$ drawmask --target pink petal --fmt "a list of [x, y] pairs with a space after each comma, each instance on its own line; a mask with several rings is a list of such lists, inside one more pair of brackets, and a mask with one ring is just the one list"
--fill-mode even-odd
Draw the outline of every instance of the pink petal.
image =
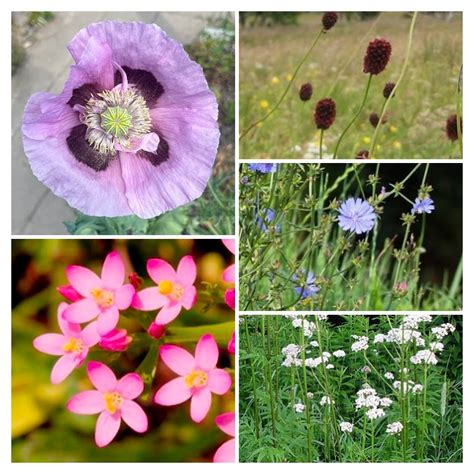
[[98, 391], [94, 390], [87, 390], [79, 393], [75, 395], [67, 402], [66, 407], [71, 412], [78, 414], [82, 414], [89, 415], [99, 413], [105, 409], [105, 402], [102, 393]]
[[71, 373], [74, 369], [76, 367], [82, 363], [82, 360], [75, 357], [74, 354], [66, 354], [59, 358], [53, 367], [50, 378], [52, 384], [58, 384], [65, 380]]
[[100, 340], [100, 336], [98, 332], [97, 326], [97, 322], [95, 321], [85, 327], [80, 336], [83, 342], [87, 347], [91, 347], [97, 344]]
[[185, 290], [184, 294], [181, 300], [181, 302], [184, 308], [188, 310], [195, 304], [196, 300], [196, 287], [192, 286], [188, 286]]
[[191, 400], [191, 418], [194, 422], [199, 423], [204, 419], [209, 411], [211, 404], [211, 394], [210, 390], [206, 387], [194, 391]]
[[213, 462], [216, 463], [235, 463], [235, 440], [231, 439], [223, 443], [217, 450], [214, 455]]
[[167, 304], [169, 300], [167, 297], [159, 293], [158, 287], [151, 287], [140, 291], [135, 294], [133, 298], [132, 303], [133, 308], [145, 311], [157, 309]]
[[95, 440], [97, 447], [103, 447], [109, 444], [114, 438], [119, 431], [121, 419], [120, 412], [116, 412], [114, 415], [110, 415], [107, 411], [103, 411], [99, 416], [96, 423]]
[[215, 418], [215, 422], [218, 427], [226, 434], [230, 436], [235, 436], [235, 412], [227, 412], [219, 415]]
[[73, 323], [82, 323], [87, 322], [95, 318], [99, 313], [99, 308], [97, 304], [91, 299], [83, 299], [69, 305], [63, 312], [64, 318]]
[[133, 285], [127, 284], [122, 286], [115, 291], [115, 299], [114, 297], [115, 304], [119, 310], [125, 310], [131, 305], [135, 292]]
[[195, 369], [195, 359], [189, 352], [182, 348], [178, 346], [166, 344], [160, 347], [160, 357], [163, 362], [174, 372], [179, 375], [184, 376], [188, 374]]
[[51, 333], [47, 333], [39, 336], [33, 340], [33, 344], [34, 348], [39, 351], [51, 355], [63, 355], [65, 352], [63, 348], [66, 343], [68, 339], [64, 335], [60, 334]]
[[148, 420], [146, 415], [143, 409], [135, 402], [131, 400], [124, 400], [121, 407], [121, 414], [122, 418], [127, 425], [135, 431], [141, 433], [145, 432], [148, 427]]
[[64, 311], [70, 306], [66, 303], [62, 302], [58, 307], [57, 316], [59, 326], [63, 334], [67, 337], [78, 337], [81, 331], [81, 328], [79, 324], [68, 321], [65, 316]]
[[59, 293], [65, 298], [72, 302], [78, 301], [78, 300], [82, 299], [82, 296], [70, 285], [64, 285], [56, 288]]
[[154, 282], [158, 283], [163, 280], [169, 280], [173, 282], [175, 281], [177, 276], [175, 271], [171, 265], [165, 261], [161, 259], [149, 259], [147, 262], [147, 269], [148, 273]]
[[234, 288], [233, 288], [225, 291], [224, 300], [227, 305], [232, 309], [235, 310], [235, 297], [236, 293]]
[[231, 253], [235, 255], [235, 239], [222, 239], [222, 242]]
[[160, 325], [165, 325], [169, 323], [175, 319], [179, 314], [182, 308], [182, 303], [178, 301], [170, 302], [159, 311], [156, 317], [155, 322]]
[[97, 321], [98, 325], [97, 326], [98, 333], [102, 336], [107, 334], [113, 330], [117, 326], [119, 319], [119, 312], [116, 306], [111, 306], [100, 313]]
[[205, 371], [208, 371], [216, 367], [219, 355], [219, 350], [216, 342], [214, 338], [211, 334], [204, 334], [199, 340], [196, 346], [195, 352], [196, 366]]
[[180, 404], [186, 401], [192, 396], [192, 392], [185, 384], [184, 377], [179, 377], [172, 380], [161, 387], [156, 393], [154, 397], [155, 403], [165, 406], [171, 406], [175, 405]]
[[123, 261], [119, 253], [115, 251], [111, 251], [107, 256], [103, 264], [101, 275], [101, 279], [103, 284], [109, 289], [117, 289], [123, 284], [125, 277], [125, 269]]
[[87, 364], [87, 370], [88, 376], [95, 388], [101, 392], [110, 392], [115, 390], [117, 384], [117, 380], [114, 374], [111, 369], [104, 364], [96, 361], [92, 361]]
[[180, 261], [178, 265], [177, 272], [177, 276], [181, 284], [185, 287], [193, 284], [196, 278], [197, 269], [194, 260], [192, 256], [188, 255], [183, 257]]
[[207, 386], [211, 392], [216, 394], [221, 395], [225, 394], [230, 388], [232, 384], [232, 380], [229, 374], [225, 370], [221, 369], [214, 369], [208, 372], [208, 381]]
[[66, 268], [66, 274], [69, 281], [75, 290], [79, 292], [82, 296], [87, 297], [91, 296], [91, 291], [95, 288], [102, 288], [102, 283], [98, 276], [93, 272], [87, 268], [80, 266], [75, 265], [71, 265]]
[[226, 282], [234, 283], [235, 281], [235, 264], [232, 264], [225, 269], [222, 275], [222, 279]]
[[116, 389], [124, 398], [129, 399], [134, 399], [138, 397], [142, 392], [144, 388], [144, 384], [142, 379], [139, 374], [135, 373], [128, 373], [119, 380], [117, 384]]

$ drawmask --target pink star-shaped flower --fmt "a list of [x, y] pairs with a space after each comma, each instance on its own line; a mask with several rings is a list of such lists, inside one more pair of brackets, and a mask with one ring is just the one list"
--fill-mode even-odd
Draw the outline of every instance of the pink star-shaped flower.
[[100, 362], [92, 361], [87, 364], [88, 377], [96, 389], [81, 392], [73, 396], [67, 403], [67, 409], [74, 413], [88, 415], [100, 413], [96, 423], [95, 440], [98, 447], [103, 447], [109, 444], [118, 433], [122, 419], [130, 428], [139, 433], [145, 432], [148, 427], [148, 420], [144, 411], [134, 400], [142, 393], [144, 386], [141, 377], [136, 373], [128, 373], [118, 381], [110, 368]]
[[87, 268], [74, 265], [67, 267], [66, 271], [67, 277], [73, 289], [83, 297], [79, 300], [74, 302], [66, 309], [64, 315], [67, 320], [73, 323], [83, 323], [98, 317], [97, 323], [97, 330], [101, 336], [110, 333], [117, 325], [119, 318], [119, 310], [125, 310], [130, 306], [135, 290], [131, 284], [124, 284], [125, 274], [125, 269], [122, 259], [118, 253], [114, 251], [107, 255], [103, 265], [100, 279], [94, 272]]
[[33, 346], [39, 351], [51, 355], [57, 355], [61, 356], [57, 361], [54, 366], [51, 373], [51, 383], [58, 384], [65, 380], [75, 368], [81, 365], [87, 356], [90, 348], [99, 342], [100, 337], [97, 331], [96, 322], [92, 323], [82, 330], [79, 324], [69, 322], [65, 319], [64, 314], [69, 305], [66, 303], [61, 303], [58, 308], [58, 323], [62, 334], [52, 333], [43, 334], [34, 339]]
[[[218, 463], [235, 463], [235, 439], [230, 439], [222, 444], [217, 450], [214, 455], [213, 462]], [[235, 412], [226, 412], [219, 415], [215, 418], [215, 422], [218, 427], [226, 434], [232, 437], [235, 437]]]
[[[235, 283], [235, 264], [232, 264], [225, 269], [222, 275], [222, 279], [226, 282], [231, 283]], [[235, 288], [230, 288], [225, 291], [224, 299], [226, 303], [231, 309], [235, 310]], [[223, 243], [230, 252], [235, 255], [235, 239], [222, 239]]]
[[164, 325], [169, 323], [177, 317], [183, 307], [189, 310], [195, 302], [196, 298], [196, 289], [193, 284], [196, 278], [196, 264], [191, 256], [185, 256], [180, 261], [176, 272], [171, 265], [162, 259], [149, 259], [147, 263], [147, 270], [150, 277], [157, 285], [140, 291], [135, 295], [132, 304], [135, 309], [147, 311], [161, 308], [156, 317], [155, 323], [159, 325]]
[[193, 421], [200, 424], [210, 410], [212, 394], [223, 395], [230, 389], [232, 382], [230, 375], [223, 369], [216, 368], [219, 354], [217, 343], [212, 335], [206, 334], [201, 337], [196, 346], [194, 357], [187, 351], [178, 346], [170, 345], [161, 345], [160, 350], [161, 360], [174, 372], [180, 376], [162, 386], [155, 395], [154, 399], [159, 405], [170, 406], [180, 404], [191, 398], [190, 414]]

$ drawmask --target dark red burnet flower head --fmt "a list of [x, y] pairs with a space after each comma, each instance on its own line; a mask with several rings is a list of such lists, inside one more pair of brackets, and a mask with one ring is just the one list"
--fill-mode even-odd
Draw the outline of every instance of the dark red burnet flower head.
[[390, 42], [382, 38], [376, 38], [370, 42], [367, 48], [366, 53], [364, 59], [364, 67], [363, 72], [371, 74], [376, 75], [382, 72], [386, 67], [391, 55], [392, 49]]
[[387, 100], [395, 86], [395, 83], [391, 82], [387, 82], [384, 87], [383, 91], [383, 95]]
[[336, 116], [336, 105], [333, 99], [329, 98], [325, 98], [317, 102], [315, 109], [314, 116], [314, 120], [316, 125], [318, 129], [326, 130], [334, 123]]
[[[374, 128], [378, 125], [380, 118], [378, 114], [374, 112], [369, 115], [369, 121]], [[387, 122], [387, 118], [385, 114], [382, 118], [382, 124], [384, 124]]]
[[322, 22], [324, 30], [327, 31], [334, 27], [338, 20], [338, 14], [335, 12], [325, 12], [322, 18]]
[[[454, 115], [449, 116], [446, 123], [446, 132], [447, 136], [451, 141], [455, 141], [458, 140], [457, 118], [457, 114], [452, 114]], [[461, 116], [460, 122], [461, 134], [462, 132], [462, 118]]]
[[313, 91], [312, 85], [309, 83], [305, 83], [300, 87], [299, 96], [301, 100], [305, 102], [306, 101], [310, 100], [312, 95]]
[[369, 157], [369, 151], [367, 150], [362, 150], [358, 151], [355, 158], [358, 159], [368, 159]]

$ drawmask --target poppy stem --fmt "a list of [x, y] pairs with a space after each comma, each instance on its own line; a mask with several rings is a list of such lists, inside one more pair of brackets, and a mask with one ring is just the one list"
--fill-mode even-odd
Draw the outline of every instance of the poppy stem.
[[414, 12], [412, 18], [410, 26], [408, 40], [407, 44], [405, 57], [400, 74], [389, 96], [385, 101], [377, 126], [375, 128], [371, 141], [369, 152], [369, 158], [373, 159], [375, 156], [373, 155], [375, 148], [378, 135], [380, 127], [382, 123], [382, 119], [385, 115], [389, 104], [404, 77], [408, 63], [412, 44], [414, 28], [418, 12]]
[[362, 103], [354, 116], [346, 127], [343, 131], [338, 140], [333, 155], [333, 159], [337, 159], [337, 153], [341, 142], [344, 136], [354, 123], [361, 113], [364, 107], [367, 100], [369, 90], [373, 74], [370, 74], [367, 83]]
[[291, 87], [300, 69], [307, 59], [321, 37], [325, 30], [322, 28], [317, 35], [311, 46], [306, 53], [295, 69], [289, 82], [285, 90], [280, 98], [272, 109], [263, 117], [252, 124], [247, 128], [240, 134], [239, 139], [243, 139], [246, 135], [258, 125], [262, 123], [270, 117], [279, 107], [283, 101]]

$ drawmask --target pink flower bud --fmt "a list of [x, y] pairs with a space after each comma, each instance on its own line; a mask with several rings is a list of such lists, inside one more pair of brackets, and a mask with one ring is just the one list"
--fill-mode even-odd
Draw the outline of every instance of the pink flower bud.
[[83, 298], [71, 285], [64, 285], [56, 288], [59, 293], [65, 298], [72, 302], [75, 302]]
[[166, 330], [166, 326], [164, 325], [157, 324], [154, 322], [152, 322], [147, 331], [150, 336], [156, 339], [159, 339], [165, 334]]
[[132, 284], [135, 289], [135, 290], [139, 290], [143, 283], [143, 279], [135, 272], [132, 272], [128, 277], [130, 284]]
[[232, 336], [228, 343], [227, 348], [228, 352], [232, 354], [235, 354], [235, 330], [232, 334]]
[[129, 344], [132, 340], [132, 337], [128, 336], [126, 329], [115, 329], [100, 338], [99, 346], [104, 350], [111, 351], [121, 352], [126, 350]]

